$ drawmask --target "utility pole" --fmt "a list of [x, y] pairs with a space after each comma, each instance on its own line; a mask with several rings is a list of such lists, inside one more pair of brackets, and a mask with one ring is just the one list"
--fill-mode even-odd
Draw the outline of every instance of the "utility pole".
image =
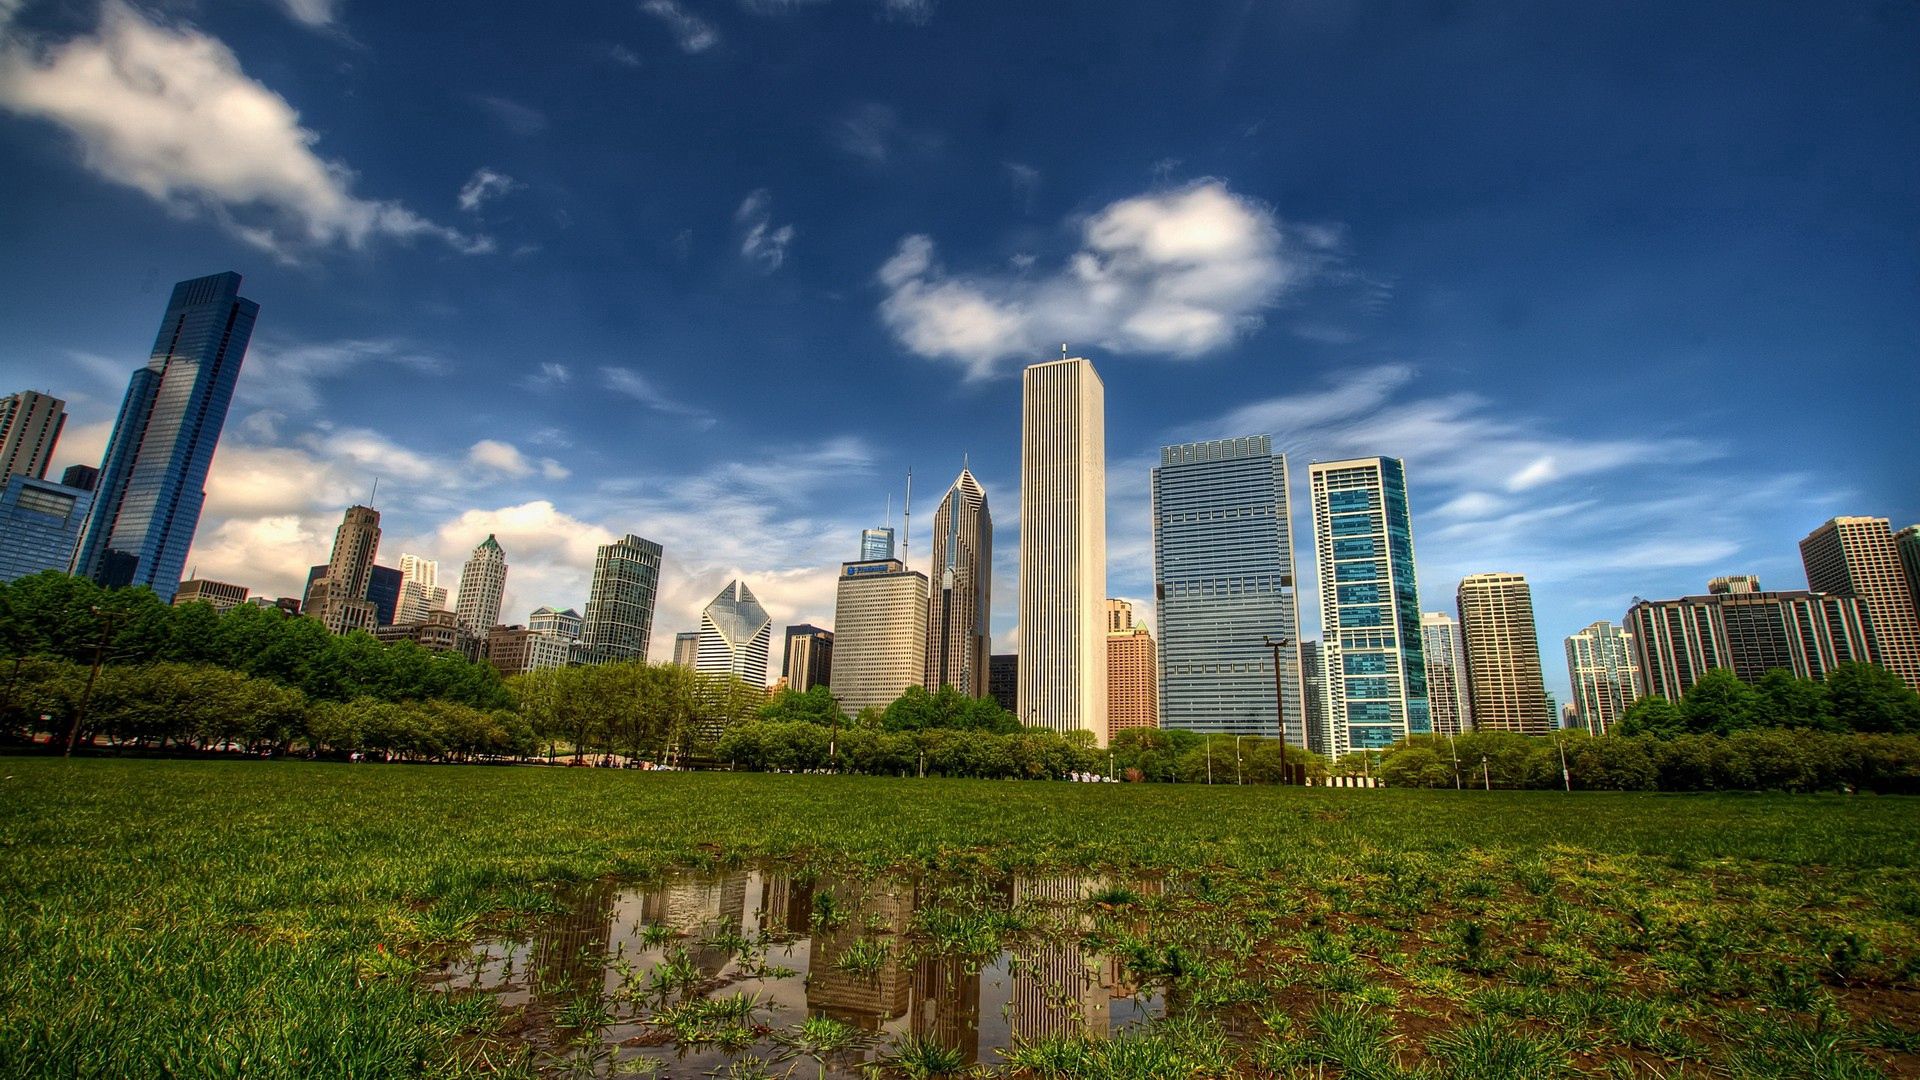
[[1486, 791], [1491, 792], [1490, 777], [1490, 772], [1487, 755], [1483, 754], [1482, 758], [1483, 772], [1483, 779]]
[[1567, 792], [1571, 793], [1570, 771], [1564, 749], [1564, 742], [1562, 737], [1556, 734], [1556, 747], [1558, 751], [1563, 775], [1563, 783]]
[[1457, 746], [1454, 733], [1449, 732], [1450, 753], [1452, 758], [1453, 770], [1455, 777], [1457, 791], [1462, 789], [1462, 781], [1459, 758], [1457, 752]]
[[1206, 756], [1207, 784], [1211, 785], [1213, 783], [1212, 762], [1212, 736], [1209, 734], [1206, 738]]
[[1236, 772], [1236, 785], [1244, 785], [1242, 762], [1241, 743], [1244, 735], [1235, 735], [1235, 742]]
[[1274, 671], [1274, 680], [1276, 700], [1276, 716], [1279, 728], [1280, 763], [1283, 784], [1291, 784], [1292, 780], [1287, 760], [1287, 741], [1284, 720], [1284, 709], [1280, 653], [1281, 647], [1292, 645], [1292, 639], [1283, 637], [1277, 638], [1267, 636], [1263, 639], [1272, 651]]
[[106, 610], [96, 606], [91, 609], [92, 613], [102, 621], [102, 634], [96, 645], [94, 658], [80, 704], [73, 717], [63, 750], [63, 757], [70, 757], [74, 749], [88, 709], [94, 686], [104, 662], [104, 655], [112, 637], [115, 622], [126, 617], [123, 613]]

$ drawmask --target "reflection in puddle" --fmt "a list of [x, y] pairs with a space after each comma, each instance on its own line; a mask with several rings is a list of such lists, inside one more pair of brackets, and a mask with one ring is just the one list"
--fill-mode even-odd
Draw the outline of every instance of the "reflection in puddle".
[[[714, 874], [687, 874], [642, 887], [595, 883], [564, 894], [565, 914], [546, 919], [527, 935], [483, 942], [433, 975], [442, 990], [484, 992], [522, 1011], [521, 1034], [546, 1064], [608, 1076], [615, 1071], [664, 1076], [706, 1076], [739, 1061], [804, 1062], [806, 1075], [847, 1076], [917, 1040], [955, 1051], [967, 1062], [997, 1063], [1008, 1046], [1055, 1036], [1107, 1037], [1163, 1012], [1160, 994], [1131, 984], [1119, 959], [1085, 953], [1078, 942], [1092, 921], [1086, 898], [1109, 882], [1073, 876], [1013, 877], [988, 890], [956, 895], [910, 879], [800, 878], [777, 872], [747, 870]], [[993, 930], [964, 937], [954, 927], [1013, 927], [1003, 950]], [[915, 914], [940, 922], [947, 932], [929, 934]], [[1155, 889], [1150, 882], [1129, 884], [1135, 894]]]

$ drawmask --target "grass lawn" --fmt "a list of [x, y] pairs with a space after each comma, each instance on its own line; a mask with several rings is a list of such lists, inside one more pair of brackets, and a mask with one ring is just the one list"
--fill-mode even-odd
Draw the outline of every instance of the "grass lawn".
[[[971, 973], [1052, 948], [1106, 959], [1115, 986], [1157, 1003], [1153, 1016], [1106, 1041], [1063, 1028], [981, 1057], [997, 1076], [1870, 1077], [1920, 1074], [1920, 801], [1899, 798], [1309, 790], [255, 762], [0, 759], [0, 1076], [454, 1076], [624, 1070], [687, 1075], [669, 1060], [626, 1052], [605, 1030], [657, 1032], [628, 1042], [724, 1049], [733, 1075], [833, 1075], [835, 1044], [862, 1038], [895, 1075], [940, 1075], [959, 1065], [947, 1047], [828, 1016], [777, 1026], [733, 985], [781, 977], [766, 950], [811, 932], [815, 970], [881, 983], [940, 962]], [[743, 870], [808, 891], [809, 923], [716, 939], [659, 914], [634, 916], [651, 958], [644, 972], [623, 958], [565, 1002], [448, 991], [430, 976], [477, 941], [547, 941], [584, 893], [688, 870]], [[1026, 881], [1078, 882], [1043, 905]], [[694, 969], [719, 948], [718, 973]]]

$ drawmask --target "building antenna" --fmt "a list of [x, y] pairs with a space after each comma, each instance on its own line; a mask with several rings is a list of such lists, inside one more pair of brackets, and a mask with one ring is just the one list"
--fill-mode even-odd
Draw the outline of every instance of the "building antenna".
[[374, 508], [377, 497], [377, 491], [379, 478], [376, 476], [373, 481], [368, 504], [369, 508]]
[[1068, 343], [1061, 343], [1061, 356], [1062, 360], [1068, 359]]
[[903, 531], [901, 547], [902, 562], [905, 562], [910, 540], [911, 512], [911, 469], [909, 468], [906, 475], [906, 488]]

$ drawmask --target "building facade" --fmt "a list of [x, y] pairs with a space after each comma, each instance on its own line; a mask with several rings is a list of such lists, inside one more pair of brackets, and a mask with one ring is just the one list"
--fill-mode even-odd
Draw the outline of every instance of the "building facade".
[[64, 401], [36, 391], [26, 390], [0, 398], [0, 482], [13, 475], [21, 475], [43, 480], [65, 421]]
[[1630, 705], [1643, 695], [1632, 635], [1621, 627], [1606, 621], [1598, 621], [1564, 639], [1571, 693], [1568, 704], [1577, 725], [1597, 736], [1609, 732]]
[[1326, 691], [1324, 661], [1320, 641], [1315, 639], [1302, 642], [1300, 648], [1304, 718], [1307, 748], [1315, 753], [1330, 756], [1332, 739], [1326, 711]]
[[1558, 726], [1557, 706], [1551, 705], [1545, 688], [1530, 588], [1523, 575], [1507, 573], [1470, 574], [1459, 583], [1456, 596], [1465, 655], [1470, 706], [1475, 731], [1504, 731], [1536, 736], [1549, 734]]
[[672, 663], [691, 669], [698, 663], [699, 634], [696, 630], [676, 633]]
[[63, 472], [61, 482], [65, 486], [72, 487], [90, 493], [95, 492], [99, 479], [99, 468], [77, 464], [68, 466]]
[[1310, 474], [1318, 583], [1320, 593], [1330, 755], [1384, 747], [1402, 738], [1432, 732], [1404, 465], [1399, 459], [1375, 457], [1311, 463]]
[[6, 476], [0, 489], [0, 581], [9, 581], [48, 570], [69, 571], [93, 497], [84, 490], [22, 474]]
[[788, 687], [797, 692], [805, 693], [815, 687], [831, 685], [834, 632], [809, 624], [787, 626], [785, 633], [785, 645], [781, 675]]
[[[1160, 725], [1208, 734], [1277, 736], [1284, 716], [1286, 738], [1292, 745], [1305, 745], [1305, 720], [1299, 667], [1297, 607], [1288, 468], [1284, 455], [1273, 453], [1269, 435], [1165, 446], [1151, 478], [1157, 615], [1160, 634]], [[1287, 642], [1279, 652], [1278, 702], [1271, 639]]]
[[1912, 688], [1920, 691], [1920, 616], [1887, 518], [1836, 517], [1813, 531], [1800, 544], [1810, 590], [1859, 600], [1868, 616], [1880, 664]]
[[1920, 617], [1920, 524], [1904, 528], [1895, 534], [1895, 542], [1905, 573], [1909, 591], [1918, 617]]
[[189, 579], [181, 583], [173, 601], [174, 607], [190, 603], [205, 603], [218, 613], [243, 605], [248, 599], [249, 589], [243, 586], [203, 579]]
[[985, 490], [969, 470], [964, 468], [934, 513], [926, 667], [923, 684], [932, 690], [948, 684], [969, 697], [987, 697], [990, 636], [992, 556], [992, 519]]
[[438, 562], [408, 553], [401, 553], [398, 570], [401, 576], [399, 601], [392, 622], [405, 623], [422, 621], [429, 611], [444, 609], [448, 591], [437, 584]]
[[589, 599], [584, 613], [580, 639], [580, 651], [583, 663], [597, 664], [647, 659], [663, 554], [663, 546], [630, 533], [616, 543], [599, 547]]
[[895, 530], [891, 527], [879, 527], [862, 530], [859, 561], [869, 561], [891, 559], [895, 553]]
[[1106, 563], [1104, 387], [1091, 362], [1079, 357], [1028, 366], [1023, 373], [1021, 494], [1018, 710], [1022, 723], [1061, 731], [1088, 730], [1104, 746], [1107, 720], [1104, 603], [1106, 596]]
[[470, 633], [482, 636], [499, 623], [508, 566], [504, 552], [492, 533], [474, 549], [463, 567], [455, 607], [455, 614]]
[[832, 689], [843, 712], [856, 717], [867, 707], [886, 708], [910, 687], [922, 685], [926, 669], [928, 583], [925, 574], [909, 570], [897, 559], [845, 562], [837, 584]]
[[375, 638], [383, 642], [410, 641], [428, 650], [455, 653], [476, 661], [482, 658], [485, 643], [483, 638], [469, 633], [460, 623], [455, 613], [443, 610], [429, 612], [427, 618], [418, 623], [383, 626], [374, 629]]
[[381, 530], [379, 512], [371, 507], [357, 505], [347, 509], [337, 530], [332, 552], [323, 574], [310, 582], [302, 607], [303, 612], [320, 620], [332, 634], [343, 634], [353, 630], [372, 631], [380, 623], [376, 606], [368, 598]]
[[995, 654], [989, 657], [989, 696], [1004, 709], [1017, 715], [1018, 699], [1018, 657], [1014, 654]]
[[695, 670], [703, 674], [737, 676], [753, 686], [763, 688], [767, 685], [771, 634], [771, 618], [745, 583], [737, 579], [727, 585], [703, 610]]
[[557, 610], [548, 606], [543, 606], [530, 613], [527, 628], [531, 631], [571, 643], [577, 642], [581, 637], [583, 626], [582, 615], [570, 608]]
[[522, 626], [500, 626], [492, 629], [486, 634], [484, 649], [487, 662], [504, 676], [566, 667], [571, 657], [571, 643], [563, 638]]
[[1783, 592], [1721, 593], [1654, 601], [1637, 600], [1624, 619], [1624, 629], [1630, 635], [1643, 693], [1678, 702], [1708, 670], [1727, 669], [1746, 682], [1756, 682], [1770, 670], [1785, 669], [1802, 678], [1821, 679], [1841, 661], [1878, 662], [1872, 627], [1865, 605], [1853, 598], [1802, 591]]
[[1107, 638], [1108, 724], [1109, 736], [1124, 730], [1159, 727], [1159, 697], [1157, 685], [1158, 666], [1154, 640], [1146, 626], [1131, 626], [1123, 631], [1110, 631]]
[[206, 479], [258, 313], [258, 304], [239, 296], [240, 275], [230, 272], [181, 282], [174, 287], [148, 366], [134, 372], [110, 437], [94, 499], [74, 562], [75, 572], [107, 586], [147, 585], [168, 602], [177, 589], [204, 503]]
[[1435, 733], [1442, 735], [1458, 735], [1473, 729], [1466, 671], [1466, 655], [1459, 622], [1451, 615], [1443, 612], [1423, 612], [1421, 620], [1422, 639], [1430, 715]]

